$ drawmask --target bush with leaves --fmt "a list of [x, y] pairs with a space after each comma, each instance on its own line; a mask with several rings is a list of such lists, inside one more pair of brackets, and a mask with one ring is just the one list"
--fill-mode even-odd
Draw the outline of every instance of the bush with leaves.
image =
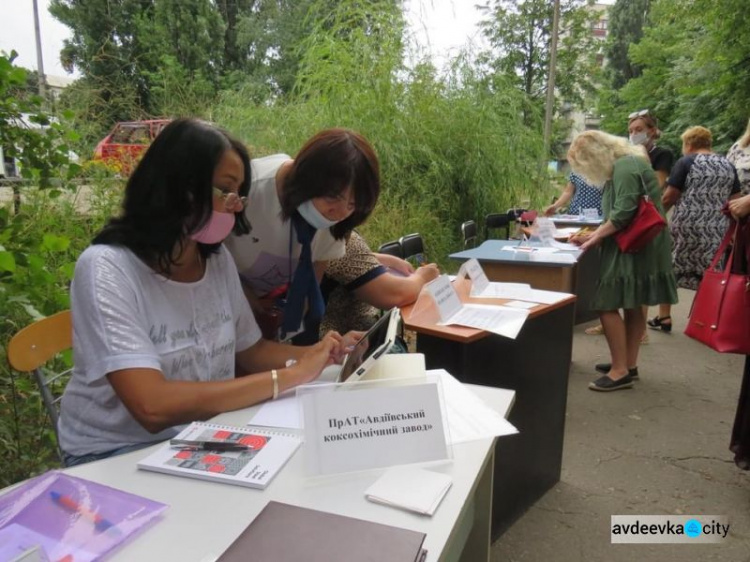
[[[75, 189], [70, 180], [79, 174], [81, 168], [68, 161], [68, 142], [76, 139], [75, 134], [43, 112], [43, 100], [37, 96], [18, 97], [13, 90], [26, 81], [26, 71], [13, 65], [12, 57], [0, 56], [0, 141], [5, 152], [18, 160], [23, 180], [15, 183], [19, 204], [15, 207], [7, 196], [0, 209], [0, 455], [3, 460], [3, 470], [0, 474], [0, 488], [58, 465], [54, 435], [33, 379], [28, 375], [10, 371], [4, 351], [12, 335], [33, 321], [69, 307], [68, 287], [77, 257], [112, 210], [119, 193], [110, 180], [88, 181], [86, 186]], [[70, 353], [59, 358], [58, 366], [70, 364]], [[3, 195], [8, 195], [13, 188], [0, 186]], [[29, 127], [30, 122], [44, 127]]]
[[526, 199], [539, 206], [553, 195], [546, 173], [541, 170], [542, 155], [541, 120], [532, 129], [523, 123], [526, 96], [500, 77], [490, 81], [469, 64], [456, 64], [447, 78], [441, 78], [430, 63], [418, 64], [412, 70], [403, 65], [402, 14], [390, 1], [370, 2], [365, 6], [352, 2], [341, 2], [334, 9], [324, 2], [315, 4], [308, 18], [317, 23], [303, 45], [297, 83], [292, 95], [261, 103], [253, 103], [252, 92], [226, 92], [212, 111], [212, 118], [248, 142], [254, 158], [282, 151], [293, 156], [305, 140], [321, 129], [338, 126], [358, 130], [373, 143], [381, 163], [382, 191], [377, 208], [362, 230], [371, 247], [414, 231], [424, 235], [428, 258], [457, 269], [446, 256], [461, 247], [459, 225], [470, 218], [483, 225], [485, 214], [505, 211]]

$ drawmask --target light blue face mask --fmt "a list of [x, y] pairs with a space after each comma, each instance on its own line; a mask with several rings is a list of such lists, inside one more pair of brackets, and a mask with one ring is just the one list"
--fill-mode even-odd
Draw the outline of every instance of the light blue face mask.
[[332, 221], [323, 216], [314, 205], [311, 199], [304, 202], [296, 208], [308, 224], [318, 230], [323, 230], [334, 226], [338, 221]]

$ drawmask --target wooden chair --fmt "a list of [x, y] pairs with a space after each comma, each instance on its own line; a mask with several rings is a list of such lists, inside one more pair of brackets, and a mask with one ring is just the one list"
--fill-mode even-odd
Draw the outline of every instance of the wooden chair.
[[420, 234], [416, 233], [412, 233], [401, 237], [399, 240], [403, 253], [403, 259], [408, 260], [413, 257], [417, 265], [421, 265], [424, 261], [424, 247], [423, 240]]
[[477, 227], [476, 222], [472, 220], [469, 220], [462, 223], [460, 228], [463, 240], [463, 248], [466, 249], [470, 244], [473, 248], [476, 246], [477, 234]]
[[491, 231], [495, 229], [505, 229], [505, 239], [510, 239], [510, 233], [511, 223], [513, 222], [509, 213], [492, 213], [485, 216], [484, 235], [486, 240], [491, 238]]
[[380, 246], [377, 251], [379, 253], [391, 255], [404, 259], [403, 249], [399, 241], [395, 240], [384, 243]]
[[58, 426], [59, 410], [59, 404], [62, 395], [61, 391], [53, 392], [55, 382], [69, 374], [71, 369], [57, 373], [49, 371], [43, 367], [58, 354], [72, 348], [72, 324], [70, 311], [66, 310], [37, 321], [21, 330], [10, 340], [7, 350], [7, 357], [10, 367], [19, 372], [32, 373], [38, 386], [46, 410], [52, 423], [58, 445], [58, 454], [62, 458], [59, 446]]

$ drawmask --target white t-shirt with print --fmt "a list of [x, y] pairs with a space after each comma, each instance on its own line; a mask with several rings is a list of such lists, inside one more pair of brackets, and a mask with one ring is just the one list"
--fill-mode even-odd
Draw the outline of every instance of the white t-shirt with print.
[[[281, 207], [276, 187], [276, 174], [283, 163], [289, 161], [290, 157], [284, 153], [251, 160], [251, 186], [245, 211], [246, 216], [252, 228], [250, 234], [239, 236], [232, 234], [225, 242], [235, 261], [238, 270], [243, 279], [253, 290], [257, 296], [261, 297], [277, 287], [288, 283], [295, 268], [301, 251], [301, 247], [291, 226], [291, 221], [281, 219]], [[345, 253], [345, 241], [334, 239], [329, 229], [317, 231], [311, 244], [312, 262], [327, 261], [343, 257]], [[292, 234], [291, 255], [290, 254], [290, 233]]]
[[206, 260], [206, 272], [201, 280], [189, 283], [172, 281], [156, 273], [126, 248], [95, 244], [84, 251], [77, 262], [71, 292], [74, 368], [62, 400], [59, 427], [61, 447], [65, 452], [77, 456], [108, 451], [128, 445], [167, 439], [175, 435], [180, 428], [171, 428], [152, 435], [136, 421], [115, 393], [106, 376], [110, 372], [131, 368], [158, 369], [168, 380], [213, 381], [232, 379], [235, 375], [235, 354], [254, 345], [262, 336], [242, 291], [236, 269], [229, 253], [222, 247]]

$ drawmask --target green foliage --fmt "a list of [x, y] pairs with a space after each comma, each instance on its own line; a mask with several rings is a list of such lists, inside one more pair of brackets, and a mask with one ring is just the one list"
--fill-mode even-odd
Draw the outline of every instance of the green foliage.
[[[80, 173], [80, 167], [67, 161], [68, 142], [76, 141], [77, 135], [41, 111], [41, 99], [37, 96], [17, 96], [14, 92], [27, 78], [24, 70], [14, 66], [11, 59], [0, 55], [0, 138], [5, 151], [18, 159], [24, 177], [30, 181], [17, 190], [19, 201], [18, 211], [8, 202], [0, 207], [0, 343], [0, 435], [0, 455], [5, 460], [0, 482], [2, 487], [57, 465], [54, 434], [49, 424], [35, 383], [29, 375], [12, 372], [7, 366], [5, 347], [13, 334], [36, 319], [69, 307], [68, 288], [76, 258], [113, 209], [120, 192], [109, 182], [95, 182], [75, 192], [67, 181]], [[3, 186], [3, 196], [12, 190]], [[69, 363], [70, 358], [63, 357], [62, 364]]]
[[446, 80], [439, 80], [432, 65], [422, 64], [411, 70], [402, 66], [402, 21], [401, 11], [386, 1], [364, 3], [341, 3], [333, 10], [322, 1], [312, 6], [310, 18], [317, 23], [304, 43], [297, 82], [292, 95], [272, 102], [255, 104], [245, 91], [225, 92], [219, 104], [212, 110], [212, 117], [248, 142], [255, 157], [283, 151], [293, 156], [306, 139], [322, 128], [337, 126], [352, 127], [366, 136], [376, 148], [381, 164], [382, 191], [377, 209], [362, 230], [372, 247], [412, 231], [423, 233], [430, 257], [452, 268], [445, 256], [459, 248], [459, 223], [472, 218], [482, 225], [486, 213], [504, 211], [527, 198], [540, 204], [551, 196], [546, 178], [538, 170], [542, 146], [539, 120], [533, 130], [522, 123], [526, 97], [499, 76], [490, 83], [468, 65], [456, 65]]
[[[487, 17], [480, 25], [492, 49], [482, 55], [481, 61], [495, 73], [500, 75], [527, 95], [531, 102], [541, 111], [545, 103], [547, 82], [550, 66], [550, 49], [555, 3], [547, 0], [489, 0], [480, 7]], [[580, 0], [562, 0], [560, 8], [559, 42], [556, 77], [557, 105], [563, 102], [581, 107], [585, 99], [594, 90], [594, 77], [598, 74], [595, 55], [597, 47], [591, 29], [596, 14], [585, 7], [593, 3]], [[526, 113], [526, 123], [532, 126], [533, 120], [531, 112]]]
[[[747, 122], [750, 97], [750, 60], [746, 46], [750, 40], [750, 14], [743, 0], [652, 0], [648, 23], [644, 30], [643, 38], [628, 50], [629, 64], [641, 69], [641, 74], [631, 79], [620, 88], [603, 91], [601, 109], [605, 117], [604, 126], [614, 132], [624, 133], [628, 114], [636, 109], [649, 108], [659, 117], [660, 128], [665, 132], [664, 142], [678, 151], [681, 145], [679, 136], [688, 126], [701, 125], [711, 128], [714, 138], [714, 150], [724, 152], [743, 131]], [[630, 4], [621, 0], [617, 3]]]
[[611, 84], [614, 89], [619, 89], [630, 80], [641, 75], [640, 67], [633, 64], [628, 55], [630, 45], [638, 43], [643, 35], [643, 28], [647, 24], [652, 0], [629, 0], [627, 1], [618, 1], [610, 8], [608, 16], [608, 35], [605, 53], [607, 61], [607, 75]]

